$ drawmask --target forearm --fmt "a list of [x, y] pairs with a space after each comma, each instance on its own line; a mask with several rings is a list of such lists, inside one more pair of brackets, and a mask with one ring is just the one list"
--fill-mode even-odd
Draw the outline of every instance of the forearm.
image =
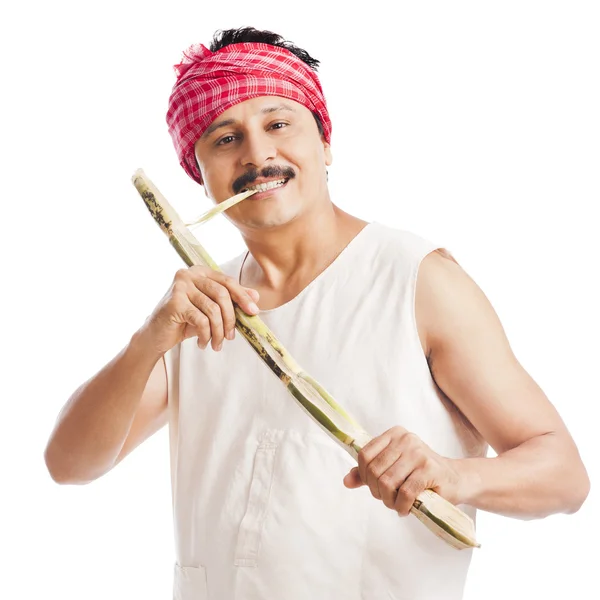
[[546, 434], [532, 439], [493, 458], [472, 458], [453, 461], [464, 484], [461, 502], [486, 511], [523, 519], [541, 518], [556, 513], [569, 513], [577, 511], [585, 499], [589, 490], [589, 479], [574, 444], [564, 436], [556, 434]]
[[150, 375], [160, 356], [151, 350], [136, 333], [125, 348], [101, 370], [73, 393], [61, 411], [46, 447], [45, 460], [51, 475], [57, 482], [85, 483], [97, 478], [112, 467], [126, 439]]

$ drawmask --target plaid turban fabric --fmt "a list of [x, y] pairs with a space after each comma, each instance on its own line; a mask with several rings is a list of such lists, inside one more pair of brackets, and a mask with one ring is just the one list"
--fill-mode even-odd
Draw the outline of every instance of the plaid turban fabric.
[[177, 78], [170, 97], [166, 120], [180, 163], [188, 175], [199, 183], [203, 182], [195, 160], [194, 145], [203, 133], [218, 116], [233, 105], [259, 96], [278, 96], [296, 101], [315, 113], [322, 124], [326, 141], [330, 143], [331, 123], [321, 85], [316, 73], [305, 63], [291, 52], [283, 48], [261, 43], [239, 43], [229, 45], [214, 53], [201, 44], [193, 46], [187, 50], [181, 63], [175, 66]]

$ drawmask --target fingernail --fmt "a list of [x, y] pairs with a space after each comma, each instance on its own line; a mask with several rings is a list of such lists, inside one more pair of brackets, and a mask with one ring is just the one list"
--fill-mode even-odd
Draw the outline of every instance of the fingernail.
[[249, 306], [250, 310], [253, 312], [259, 312], [259, 310], [258, 306], [254, 303], [250, 303]]
[[231, 330], [227, 332], [226, 337], [229, 340], [233, 340], [235, 336], [235, 330]]
[[222, 341], [221, 344], [220, 342], [216, 349], [216, 351], [221, 351], [223, 345]]

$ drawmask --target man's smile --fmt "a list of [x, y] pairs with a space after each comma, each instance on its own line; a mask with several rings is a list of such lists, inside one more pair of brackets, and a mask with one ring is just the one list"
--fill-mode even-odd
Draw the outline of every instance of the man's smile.
[[279, 179], [266, 181], [261, 181], [252, 185], [244, 187], [242, 191], [252, 190], [256, 190], [259, 192], [263, 192], [274, 189], [279, 187], [283, 187], [289, 180], [289, 178], [283, 178]]

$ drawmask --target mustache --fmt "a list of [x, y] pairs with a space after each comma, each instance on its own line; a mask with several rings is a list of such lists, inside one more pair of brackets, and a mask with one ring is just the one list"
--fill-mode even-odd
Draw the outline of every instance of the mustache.
[[256, 169], [253, 169], [245, 173], [233, 182], [232, 187], [235, 194], [237, 194], [246, 187], [252, 185], [259, 177], [266, 178], [281, 178], [292, 179], [296, 176], [294, 170], [290, 167], [282, 167], [274, 165], [270, 165], [260, 170]]

